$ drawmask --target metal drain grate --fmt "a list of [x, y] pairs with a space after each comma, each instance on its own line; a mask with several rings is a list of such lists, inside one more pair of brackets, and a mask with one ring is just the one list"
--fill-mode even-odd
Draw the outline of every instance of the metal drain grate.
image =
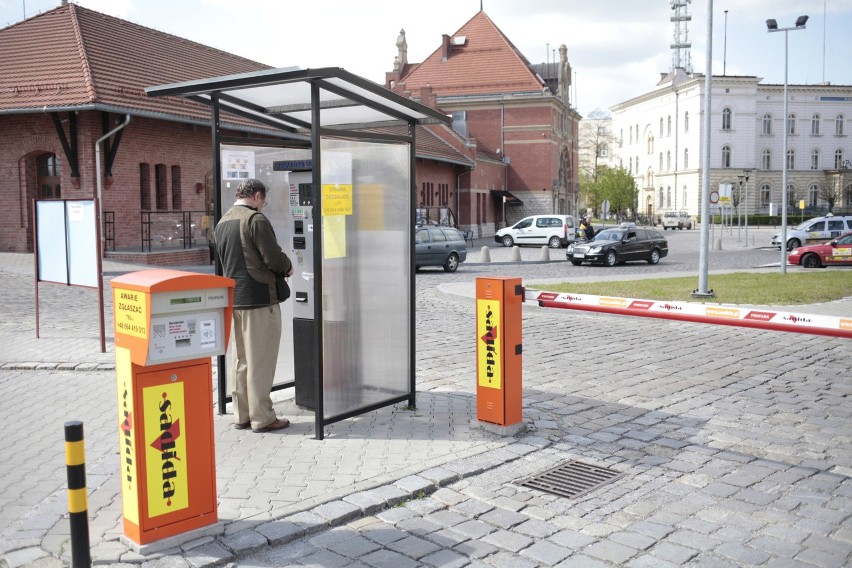
[[614, 480], [622, 475], [620, 472], [606, 468], [571, 460], [548, 470], [540, 474], [520, 480], [516, 484], [564, 497], [573, 498], [578, 497]]

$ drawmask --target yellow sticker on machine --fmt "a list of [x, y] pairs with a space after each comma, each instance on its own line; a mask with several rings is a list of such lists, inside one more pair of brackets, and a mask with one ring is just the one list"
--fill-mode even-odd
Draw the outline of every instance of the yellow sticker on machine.
[[144, 292], [119, 288], [114, 288], [114, 306], [115, 328], [116, 333], [121, 333], [144, 339], [148, 338], [148, 321], [147, 296]]
[[498, 389], [502, 388], [502, 338], [500, 333], [501, 327], [500, 319], [502, 311], [501, 302], [496, 300], [488, 299], [477, 299], [477, 356], [478, 386]]
[[185, 427], [184, 382], [179, 381], [174, 383], [152, 386], [143, 389], [144, 423], [147, 483], [147, 497], [149, 517], [154, 517], [189, 507], [188, 493], [186, 437], [183, 431]]

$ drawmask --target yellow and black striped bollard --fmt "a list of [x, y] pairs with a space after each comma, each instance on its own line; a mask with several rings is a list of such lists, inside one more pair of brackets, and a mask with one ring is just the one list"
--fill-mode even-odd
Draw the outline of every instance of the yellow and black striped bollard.
[[89, 543], [86, 478], [85, 467], [85, 455], [83, 429], [83, 421], [70, 421], [65, 423], [65, 442], [66, 464], [68, 487], [68, 505], [70, 525], [72, 564], [74, 568], [91, 566], [91, 559]]

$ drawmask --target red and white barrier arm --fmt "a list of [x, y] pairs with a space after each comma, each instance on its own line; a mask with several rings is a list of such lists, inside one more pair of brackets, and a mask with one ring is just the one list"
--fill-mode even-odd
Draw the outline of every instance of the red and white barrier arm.
[[777, 331], [785, 331], [848, 338], [852, 339], [852, 318], [808, 314], [797, 312], [782, 312], [769, 309], [757, 309], [737, 306], [709, 305], [696, 302], [674, 302], [568, 293], [558, 293], [526, 288], [524, 300], [537, 302], [540, 306], [644, 317], [755, 328]]

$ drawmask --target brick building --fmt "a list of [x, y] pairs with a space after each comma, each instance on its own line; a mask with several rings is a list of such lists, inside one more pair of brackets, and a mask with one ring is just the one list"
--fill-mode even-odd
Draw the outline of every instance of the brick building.
[[[456, 204], [461, 226], [483, 236], [492, 235], [496, 229], [532, 213], [576, 213], [578, 182], [578, 151], [577, 130], [580, 116], [570, 105], [571, 70], [564, 45], [559, 48], [559, 61], [533, 66], [483, 11], [479, 11], [453, 35], [443, 35], [440, 46], [422, 63], [410, 63], [407, 58], [407, 41], [403, 29], [397, 40], [397, 55], [392, 72], [386, 73], [385, 83], [388, 88], [453, 116], [453, 128], [476, 153], [477, 166], [473, 171], [460, 172], [447, 193], [434, 189], [428, 176], [418, 177], [420, 201], [428, 205], [442, 200], [457, 187]], [[502, 165], [503, 175], [496, 175]]]
[[[144, 87], [268, 69], [266, 65], [72, 4], [63, 3], [59, 7], [0, 30], [0, 166], [0, 195], [5, 206], [0, 211], [0, 250], [19, 252], [33, 251], [32, 206], [33, 199], [92, 199], [100, 192], [107, 256], [157, 264], [189, 264], [208, 260], [207, 235], [211, 223], [212, 179], [210, 108], [185, 99], [147, 97]], [[448, 129], [432, 126], [430, 132], [418, 126], [417, 167], [425, 171], [436, 188], [455, 188], [459, 171], [473, 170], [476, 160], [462, 138]], [[231, 135], [244, 137], [270, 134], [251, 123], [223, 112], [222, 123]], [[95, 168], [100, 153], [100, 179]]]

